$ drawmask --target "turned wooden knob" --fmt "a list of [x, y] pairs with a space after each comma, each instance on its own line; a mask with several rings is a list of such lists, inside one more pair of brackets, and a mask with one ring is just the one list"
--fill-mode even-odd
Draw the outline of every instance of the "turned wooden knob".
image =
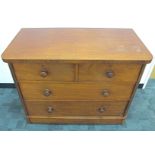
[[104, 89], [106, 90], [103, 90], [102, 95], [105, 96], [105, 97], [110, 95], [108, 90]]
[[40, 74], [41, 77], [47, 77], [48, 73], [47, 71], [41, 71]]
[[46, 96], [50, 96], [52, 93], [49, 89], [45, 89], [43, 92], [43, 95]]
[[106, 75], [108, 78], [112, 78], [114, 76], [114, 72], [112, 71], [108, 71], [107, 70]]
[[47, 108], [47, 112], [50, 113], [51, 113], [55, 110], [54, 109], [52, 106], [48, 106]]
[[101, 113], [102, 113], [106, 111], [107, 110], [103, 107], [101, 107], [97, 110]]

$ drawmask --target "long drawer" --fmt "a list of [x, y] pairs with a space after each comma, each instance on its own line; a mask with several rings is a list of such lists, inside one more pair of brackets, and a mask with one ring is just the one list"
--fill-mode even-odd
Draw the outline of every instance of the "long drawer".
[[89, 101], [91, 102], [81, 101], [54, 101], [56, 102], [48, 101], [30, 101], [25, 103], [28, 110], [29, 115], [32, 116], [50, 116], [48, 117], [55, 116], [109, 116], [122, 116], [124, 112], [124, 110], [127, 104], [127, 102], [95, 102]]
[[104, 101], [112, 100], [117, 101], [117, 100], [121, 101], [125, 101], [129, 99], [133, 88], [135, 86], [131, 83], [126, 83], [122, 84], [121, 82], [113, 83], [101, 82], [103, 83], [61, 83], [43, 82], [23, 82], [19, 84], [22, 91], [23, 96], [25, 100], [100, 100]]

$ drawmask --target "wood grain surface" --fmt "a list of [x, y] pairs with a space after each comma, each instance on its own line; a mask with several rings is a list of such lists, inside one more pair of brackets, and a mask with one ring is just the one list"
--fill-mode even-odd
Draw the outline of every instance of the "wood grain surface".
[[17, 35], [6, 49], [2, 56], [3, 60], [9, 62], [7, 61], [22, 60], [102, 60], [115, 61], [113, 60], [124, 61], [132, 61], [151, 62], [152, 56], [148, 50], [137, 36], [132, 29], [123, 29], [87, 28], [27, 28], [25, 29], [21, 29]]
[[[106, 115], [113, 116], [123, 116], [125, 107], [126, 107], [127, 103], [128, 102], [100, 102], [82, 101], [59, 101], [55, 102], [49, 101], [30, 101], [25, 103], [28, 109], [30, 117], [31, 116], [72, 116], [108, 116]], [[49, 111], [50, 108], [52, 108], [52, 111]]]
[[[22, 91], [23, 96], [25, 100], [104, 100], [102, 101], [112, 100], [116, 101], [117, 99], [118, 101], [125, 100], [123, 101], [129, 100], [132, 90], [134, 86], [132, 83], [127, 82], [123, 84], [121, 83], [123, 82], [111, 83], [104, 82], [100, 83], [60, 83], [42, 82], [23, 82], [19, 84]], [[49, 96], [45, 96], [44, 93], [46, 89], [50, 90], [51, 94]], [[107, 90], [109, 94], [108, 96], [104, 96], [103, 94], [104, 90]]]
[[[34, 63], [15, 63], [13, 64], [16, 74], [18, 80], [20, 81], [24, 80], [33, 81], [41, 80], [42, 81], [74, 81], [75, 75], [75, 66], [74, 64], [60, 63], [46, 63], [48, 62], [42, 63], [38, 63], [32, 62]], [[45, 77], [41, 76], [41, 72], [45, 71], [44, 72], [48, 73], [47, 74]]]
[[20, 30], [20, 31], [6, 49], [2, 55], [3, 61], [8, 62], [20, 96], [25, 108], [27, 120], [32, 123], [62, 123], [107, 124], [119, 124], [123, 123], [141, 77], [144, 69], [144, 66], [152, 60], [152, 55], [145, 46], [132, 29], [97, 28], [25, 28]]
[[[112, 83], [112, 82], [119, 81], [129, 81], [136, 82], [137, 76], [139, 75], [141, 67], [141, 64], [131, 64], [133, 63], [127, 64], [125, 63], [121, 64], [117, 63], [113, 64], [109, 63], [81, 63], [83, 64], [79, 64], [79, 81], [108, 81]], [[112, 72], [113, 74], [114, 75], [110, 78], [107, 76], [107, 72]]]
[[121, 124], [125, 121], [123, 120], [127, 117], [119, 116], [63, 116], [57, 117], [59, 116], [53, 117], [36, 116], [27, 116], [30, 121], [30, 122], [35, 123], [45, 123], [52, 124], [50, 123], [55, 124]]
[[[124, 63], [118, 64], [120, 63], [81, 63], [77, 64], [67, 63], [43, 62], [37, 63], [34, 62], [30, 63], [15, 63], [13, 64], [16, 74], [18, 80], [21, 81], [39, 81], [37, 80], [44, 81], [108, 81], [112, 82], [119, 81], [131, 81], [136, 82], [136, 78], [139, 74], [141, 68], [141, 64]], [[108, 71], [113, 72], [114, 75], [110, 78], [107, 77], [107, 72], [110, 72]], [[46, 73], [48, 74], [44, 77], [40, 76], [42, 71], [48, 72]]]

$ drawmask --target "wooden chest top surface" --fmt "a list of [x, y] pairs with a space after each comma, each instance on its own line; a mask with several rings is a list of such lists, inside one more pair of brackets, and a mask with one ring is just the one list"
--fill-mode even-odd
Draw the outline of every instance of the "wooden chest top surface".
[[66, 60], [76, 60], [81, 61], [86, 60], [117, 61], [140, 61], [145, 63], [151, 61], [152, 57], [150, 53], [134, 32], [132, 29], [113, 29], [107, 28], [109, 29], [103, 28], [25, 28], [20, 30], [20, 31], [10, 44], [6, 49], [2, 56], [3, 60], [7, 62], [25, 60], [61, 60], [59, 61]]

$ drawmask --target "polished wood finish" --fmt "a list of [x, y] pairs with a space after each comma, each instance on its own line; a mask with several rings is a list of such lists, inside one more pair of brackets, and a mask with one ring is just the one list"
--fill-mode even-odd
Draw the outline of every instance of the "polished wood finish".
[[[56, 81], [74, 81], [74, 70], [75, 66], [74, 64], [70, 64], [64, 63], [66, 64], [60, 63], [14, 63], [13, 66], [14, 66], [17, 78], [19, 81], [26, 80], [36, 80], [34, 81], [42, 80], [47, 81], [45, 80]], [[42, 72], [45, 72], [46, 76], [41, 75]]]
[[89, 28], [36, 28], [27, 28], [25, 29], [21, 29], [18, 34], [5, 51], [2, 56], [3, 60], [8, 62], [12, 61], [31, 60], [62, 60], [76, 60], [80, 61], [81, 60], [86, 61], [84, 60], [117, 61], [134, 61], [138, 62], [139, 61], [144, 63], [149, 62], [152, 58], [152, 56], [144, 45], [140, 40], [132, 29], [119, 29]]
[[56, 102], [50, 101], [27, 101], [26, 103], [29, 113], [30, 116], [44, 116], [48, 117], [59, 116], [110, 116], [123, 116], [125, 107], [126, 107], [127, 103], [127, 102], [103, 102], [83, 101], [54, 101]]
[[[13, 80], [14, 80], [15, 84], [18, 94], [23, 106], [25, 114], [28, 115], [28, 111], [23, 97], [20, 87], [15, 74], [13, 65], [11, 64], [9, 64], [9, 66]], [[27, 116], [26, 118], [29, 123], [30, 121], [28, 117]]]
[[135, 86], [133, 90], [130, 98], [130, 102], [127, 104], [124, 115], [127, 115], [127, 113], [131, 104], [137, 89], [142, 76], [146, 65], [142, 65], [141, 68], [141, 70], [139, 76], [137, 77], [137, 81]]
[[[121, 64], [117, 63], [114, 64], [110, 63], [83, 63], [79, 65], [79, 81], [109, 81], [113, 82], [118, 81], [131, 81], [136, 82], [136, 79], [140, 72], [141, 66], [141, 64], [129, 64], [125, 63]], [[108, 76], [108, 73], [111, 73], [111, 77]]]
[[[122, 101], [129, 100], [132, 91], [134, 86], [132, 83], [127, 82], [122, 85], [122, 82], [112, 83], [108, 83], [104, 82], [100, 83], [62, 83], [40, 82], [22, 82], [21, 84], [20, 82], [20, 87], [24, 95], [24, 99], [27, 100], [101, 100], [105, 101], [116, 100]], [[48, 93], [47, 90], [50, 91], [49, 95], [45, 95], [45, 92]], [[105, 91], [108, 92], [108, 95], [104, 95]]]
[[30, 122], [35, 123], [45, 123], [52, 124], [50, 123], [59, 124], [121, 124], [125, 121], [123, 120], [127, 117], [117, 116], [68, 116], [52, 117], [35, 116], [27, 116], [30, 121]]
[[[40, 80], [53, 81], [131, 81], [136, 82], [135, 80], [136, 78], [139, 74], [141, 68], [141, 64], [115, 63], [116, 64], [108, 63], [86, 63], [76, 64], [56, 63], [51, 63], [53, 62], [45, 63], [36, 63], [32, 62], [34, 63], [14, 63], [13, 65], [15, 69], [16, 75], [19, 81], [32, 80], [36, 80], [36, 81]], [[110, 78], [107, 74], [109, 73], [112, 72], [112, 76]]]
[[8, 62], [18, 91], [26, 113], [27, 120], [32, 123], [70, 123], [101, 124], [119, 124], [123, 123], [127, 115], [128, 110], [143, 72], [146, 64], [151, 61], [152, 56], [144, 45], [136, 35], [132, 29], [125, 29], [81, 28], [46, 28], [32, 29], [22, 29], [10, 44], [2, 55], [3, 61]]

